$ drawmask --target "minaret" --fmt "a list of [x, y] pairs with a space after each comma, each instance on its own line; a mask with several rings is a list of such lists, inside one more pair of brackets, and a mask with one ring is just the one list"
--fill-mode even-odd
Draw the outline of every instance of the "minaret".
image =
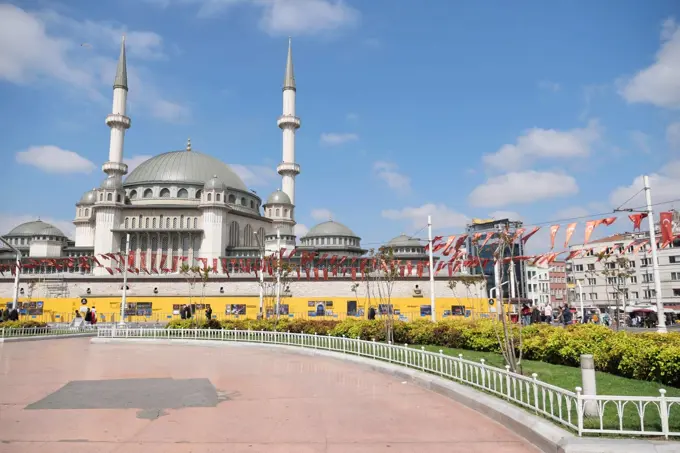
[[102, 170], [111, 178], [115, 178], [122, 182], [122, 176], [127, 174], [127, 166], [123, 161], [123, 155], [125, 131], [131, 126], [131, 122], [130, 118], [126, 116], [126, 104], [128, 91], [125, 44], [125, 39], [123, 36], [122, 40], [120, 54], [113, 86], [113, 100], [112, 113], [106, 117], [106, 124], [111, 128], [109, 156], [108, 162], [104, 163]]
[[300, 172], [300, 167], [295, 161], [295, 135], [296, 131], [301, 125], [300, 120], [296, 115], [295, 107], [296, 99], [296, 90], [292, 56], [292, 49], [291, 40], [289, 37], [289, 43], [283, 90], [283, 111], [277, 122], [278, 127], [282, 130], [283, 136], [283, 157], [282, 162], [278, 165], [277, 170], [282, 177], [282, 191], [289, 197], [292, 204], [295, 205], [295, 178]]

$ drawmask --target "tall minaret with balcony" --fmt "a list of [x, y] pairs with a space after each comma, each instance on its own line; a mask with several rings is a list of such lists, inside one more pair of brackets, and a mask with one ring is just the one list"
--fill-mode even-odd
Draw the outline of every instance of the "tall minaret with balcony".
[[[113, 103], [112, 112], [106, 118], [106, 124], [110, 127], [111, 133], [110, 137], [109, 160], [103, 164], [102, 171], [108, 175], [96, 191], [94, 206], [95, 216], [94, 251], [95, 255], [113, 253], [122, 251], [122, 233], [112, 231], [121, 227], [122, 212], [125, 204], [125, 195], [122, 178], [127, 173], [128, 167], [123, 161], [124, 138], [125, 132], [131, 125], [131, 120], [126, 115], [126, 105], [128, 90], [125, 45], [125, 40], [123, 36], [120, 54], [113, 86]], [[104, 273], [104, 269], [98, 267], [94, 269], [95, 274]]]
[[295, 178], [300, 172], [300, 167], [295, 161], [295, 135], [297, 130], [301, 125], [300, 120], [296, 115], [296, 88], [293, 65], [291, 39], [289, 38], [288, 54], [283, 87], [283, 110], [282, 114], [278, 119], [277, 123], [283, 134], [283, 157], [282, 162], [278, 165], [277, 170], [282, 177], [282, 190], [288, 197], [293, 205], [295, 204]]

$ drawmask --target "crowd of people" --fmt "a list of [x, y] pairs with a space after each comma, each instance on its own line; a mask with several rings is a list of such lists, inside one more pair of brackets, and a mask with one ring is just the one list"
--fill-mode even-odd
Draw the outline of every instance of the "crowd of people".
[[568, 303], [565, 303], [554, 308], [549, 304], [533, 305], [533, 308], [526, 304], [521, 308], [521, 324], [525, 326], [538, 323], [567, 325], [581, 322], [586, 323], [601, 324], [606, 326], [610, 326], [610, 318], [608, 313], [589, 312], [585, 313], [584, 319], [575, 316]]
[[4, 310], [0, 310], [0, 322], [11, 321], [18, 321], [19, 319], [19, 311], [15, 308], [10, 309], [10, 308], [6, 306]]

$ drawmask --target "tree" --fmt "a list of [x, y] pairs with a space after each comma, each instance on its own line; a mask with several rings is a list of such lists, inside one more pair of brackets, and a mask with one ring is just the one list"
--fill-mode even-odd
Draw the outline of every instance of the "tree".
[[281, 307], [277, 305], [277, 293], [280, 298], [284, 297], [285, 289], [289, 288], [293, 280], [293, 275], [296, 270], [296, 266], [273, 254], [268, 258], [271, 264], [272, 274], [268, 279], [265, 268], [260, 271], [264, 273], [262, 279], [257, 281], [262, 290], [264, 310], [265, 314], [271, 309], [277, 322], [281, 313]]
[[484, 287], [486, 282], [482, 275], [460, 275], [451, 277], [449, 281], [447, 286], [452, 292], [454, 297], [458, 296], [456, 291], [458, 283], [460, 283], [465, 287], [466, 295], [466, 305], [470, 305], [470, 299], [472, 296], [472, 287], [478, 284], [482, 287]]
[[[598, 261], [602, 262], [603, 270], [599, 271], [595, 270], [590, 272], [592, 274], [598, 274], [605, 278], [605, 286], [608, 297], [609, 293], [609, 286], [611, 285], [615, 292], [615, 319], [616, 331], [620, 328], [619, 306], [621, 300], [628, 297], [628, 284], [631, 278], [635, 273], [632, 267], [630, 259], [622, 255], [615, 256], [611, 251], [606, 250], [597, 254]], [[625, 303], [622, 310], [625, 312]]]
[[394, 250], [390, 247], [380, 247], [375, 253], [372, 249], [368, 264], [365, 270], [367, 284], [372, 281], [375, 293], [379, 302], [379, 306], [386, 306], [386, 314], [379, 310], [381, 317], [385, 323], [386, 340], [393, 342], [394, 340], [393, 330], [394, 326], [394, 318], [393, 307], [391, 301], [394, 286], [399, 275], [399, 271], [397, 263], [394, 257]]
[[201, 272], [199, 268], [190, 266], [187, 264], [182, 264], [179, 270], [180, 274], [184, 277], [186, 281], [189, 286], [189, 307], [192, 307], [193, 289], [196, 283], [196, 280], [200, 278]]
[[[353, 283], [350, 288], [352, 292], [354, 292], [356, 300], [358, 301], [359, 300], [358, 293], [358, 288], [360, 285], [360, 283]], [[366, 312], [365, 308], [364, 310], [364, 314]]]

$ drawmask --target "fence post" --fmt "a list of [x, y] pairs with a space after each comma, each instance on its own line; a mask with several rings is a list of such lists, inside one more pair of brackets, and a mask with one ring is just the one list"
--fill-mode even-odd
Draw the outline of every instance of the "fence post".
[[392, 342], [390, 341], [388, 341], [388, 349], [387, 347], [388, 353], [388, 362], [392, 363]]
[[421, 350], [420, 354], [421, 358], [421, 370], [424, 371], [425, 371], [425, 363], [426, 359], [425, 348], [424, 346], [421, 346]]
[[577, 422], [578, 436], [581, 437], [583, 428], [583, 407], [582, 403], [583, 401], [581, 391], [582, 393], [582, 387], [575, 387], [576, 394], [577, 414]]
[[346, 353], [346, 342], [345, 335], [342, 335], [342, 350], [343, 354]]
[[510, 370], [510, 366], [506, 364], [505, 368], [506, 374], [506, 392], [508, 399], [511, 399], [511, 387]]
[[372, 340], [372, 357], [375, 358], [376, 356], [376, 340], [374, 337]]
[[1, 338], [5, 338], [5, 327], [2, 327], [2, 329]]
[[482, 380], [482, 387], [485, 388], [486, 388], [486, 372], [485, 359], [480, 359], [481, 364]]
[[668, 407], [665, 394], [666, 394], [666, 389], [659, 389], [660, 397], [659, 406], [661, 423], [662, 427], [662, 431], [665, 438], [668, 439], [669, 435], [669, 418]]
[[[583, 396], [593, 396], [597, 395], [596, 388], [596, 381], [594, 360], [592, 355], [588, 354], [582, 354], [580, 357], [582, 381]], [[599, 415], [598, 405], [596, 400], [590, 400], [586, 399], [584, 404], [583, 411], [585, 417], [594, 417]]]
[[317, 332], [314, 332], [314, 349], [317, 349]]
[[534, 404], [535, 411], [538, 412], [539, 408], [538, 388], [537, 373], [532, 373], [533, 382], [532, 383], [533, 388]]

